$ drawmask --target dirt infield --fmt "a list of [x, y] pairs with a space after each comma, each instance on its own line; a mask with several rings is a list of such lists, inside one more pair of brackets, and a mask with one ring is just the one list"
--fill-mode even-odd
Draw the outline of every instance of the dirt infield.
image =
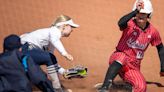
[[[66, 68], [68, 68], [73, 65], [80, 64], [88, 67], [89, 73], [87, 78], [81, 79], [76, 79], [68, 80], [61, 78], [62, 82], [64, 86], [73, 90], [73, 92], [96, 92], [94, 88], [93, 89], [94, 84], [98, 83], [103, 81], [108, 65], [108, 61], [109, 55], [113, 52], [118, 41], [121, 35], [121, 33], [117, 26], [117, 22], [121, 16], [131, 11], [133, 4], [134, 0], [0, 0], [0, 43], [2, 44], [3, 40], [5, 36], [12, 33], [19, 34], [32, 31], [36, 29], [50, 26], [58, 15], [65, 14], [71, 16], [80, 26], [80, 28], [74, 30], [72, 34], [68, 39], [64, 38], [62, 39], [66, 49], [74, 56], [74, 61], [72, 62], [67, 61], [56, 52], [57, 57], [60, 64]], [[145, 77], [147, 81], [147, 86], [148, 92], [164, 92], [164, 76], [162, 79], [159, 75], [159, 59], [157, 53], [156, 48], [150, 46], [145, 54], [145, 58], [142, 62], [141, 70]], [[154, 9], [153, 15], [151, 21], [154, 25], [159, 31], [164, 43], [164, 12], [162, 12], [164, 8], [164, 0], [151, 0], [153, 5]], [[118, 76], [115, 81], [119, 81], [121, 80]], [[2, 51], [2, 45], [0, 46], [0, 51]]]

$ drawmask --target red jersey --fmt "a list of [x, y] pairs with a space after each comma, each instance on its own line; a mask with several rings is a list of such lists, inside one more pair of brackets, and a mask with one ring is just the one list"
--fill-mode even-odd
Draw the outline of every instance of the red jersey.
[[123, 33], [121, 38], [116, 48], [119, 51], [123, 52], [128, 55], [128, 56], [133, 58], [136, 59], [142, 59], [144, 55], [145, 50], [146, 50], [150, 43], [151, 43], [152, 46], [156, 46], [160, 44], [162, 42], [158, 31], [153, 27], [151, 23], [149, 24], [148, 28], [147, 28], [143, 31], [142, 29], [137, 26], [133, 19], [131, 19], [128, 23], [128, 24], [127, 28], [123, 30]]

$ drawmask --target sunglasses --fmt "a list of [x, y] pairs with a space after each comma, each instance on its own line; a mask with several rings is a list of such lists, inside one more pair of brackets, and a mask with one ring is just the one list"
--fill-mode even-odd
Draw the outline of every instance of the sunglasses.
[[148, 18], [148, 14], [147, 16], [143, 15], [145, 16], [141, 15], [137, 15], [135, 16], [139, 19], [144, 19]]
[[139, 19], [144, 19], [148, 18], [148, 16], [135, 16]]

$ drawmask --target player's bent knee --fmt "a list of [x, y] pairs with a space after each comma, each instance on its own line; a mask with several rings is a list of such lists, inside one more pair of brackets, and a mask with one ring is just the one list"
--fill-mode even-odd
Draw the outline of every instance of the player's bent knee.
[[142, 85], [144, 86], [139, 86], [139, 90], [141, 91], [138, 92], [146, 92], [146, 86]]
[[146, 92], [146, 85], [141, 83], [142, 84], [135, 85], [134, 90], [133, 88], [134, 92]]

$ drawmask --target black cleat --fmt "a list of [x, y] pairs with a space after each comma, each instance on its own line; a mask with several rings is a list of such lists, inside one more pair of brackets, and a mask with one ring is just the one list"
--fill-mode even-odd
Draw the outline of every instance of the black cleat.
[[98, 92], [109, 92], [108, 88], [106, 87], [100, 87], [99, 89], [98, 87]]

